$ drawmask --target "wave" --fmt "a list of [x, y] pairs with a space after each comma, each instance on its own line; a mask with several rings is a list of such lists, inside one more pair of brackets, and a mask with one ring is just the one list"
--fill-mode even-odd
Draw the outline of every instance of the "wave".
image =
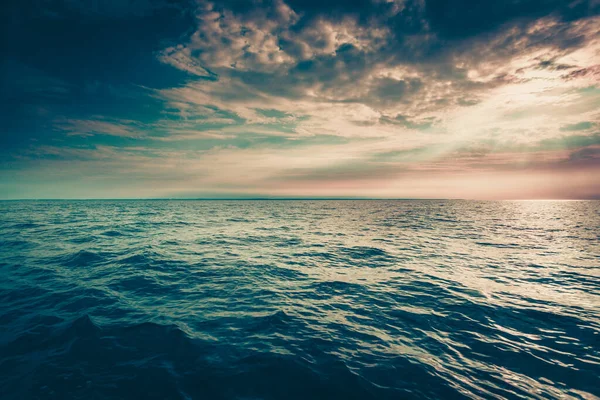
[[107, 257], [101, 254], [91, 251], [85, 250], [81, 250], [74, 253], [63, 255], [57, 258], [55, 262], [63, 265], [69, 267], [86, 267], [98, 264], [103, 262], [107, 260]]
[[[15, 395], [4, 398], [76, 398], [81, 396], [105, 398], [121, 397], [134, 398], [218, 398], [224, 399], [243, 398], [348, 398], [353, 399], [392, 398], [395, 392], [377, 386], [353, 372], [344, 364], [321, 354], [322, 360], [310, 362], [296, 357], [265, 353], [242, 355], [192, 339], [176, 326], [148, 322], [126, 327], [100, 328], [89, 316], [85, 315], [69, 323], [52, 320], [48, 322], [56, 329], [42, 329], [23, 336], [9, 344], [4, 352], [0, 370], [3, 374], [2, 385]], [[286, 324], [289, 317], [281, 311], [258, 320], [254, 328], [272, 330]], [[213, 356], [216, 351], [226, 355], [227, 363]], [[17, 368], [25, 377], [15, 377], [13, 368]]]
[[594, 243], [600, 223], [600, 202], [543, 203], [438, 201], [277, 202], [116, 202], [0, 203], [0, 233], [0, 391], [2, 399], [123, 398], [188, 399], [358, 399], [521, 398], [535, 396], [547, 398], [592, 398], [600, 396], [600, 349], [600, 287]]

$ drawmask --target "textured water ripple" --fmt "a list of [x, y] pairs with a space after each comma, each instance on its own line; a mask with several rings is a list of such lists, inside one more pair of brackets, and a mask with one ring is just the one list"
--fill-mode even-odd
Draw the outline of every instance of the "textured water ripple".
[[347, 201], [34, 201], [0, 203], [0, 390], [4, 398], [212, 398], [216, 399], [345, 398], [593, 398], [600, 394], [600, 202]]

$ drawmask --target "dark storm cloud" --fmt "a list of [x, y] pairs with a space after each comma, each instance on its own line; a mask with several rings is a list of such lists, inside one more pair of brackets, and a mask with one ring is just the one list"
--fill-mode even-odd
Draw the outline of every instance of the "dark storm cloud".
[[[2, 25], [4, 44], [4, 57], [40, 70], [53, 79], [64, 79], [71, 83], [93, 81], [116, 83], [132, 83], [154, 87], [173, 87], [189, 77], [158, 61], [155, 54], [172, 44], [185, 42], [195, 31], [200, 32], [197, 45], [190, 50], [189, 59], [216, 79], [220, 74], [210, 72], [235, 40], [245, 37], [251, 41], [235, 55], [231, 55], [233, 68], [229, 72], [257, 90], [279, 96], [302, 97], [308, 89], [318, 86], [319, 94], [334, 100], [360, 101], [372, 96], [382, 103], [399, 102], [418, 91], [432, 81], [449, 80], [460, 86], [461, 96], [452, 96], [452, 102], [467, 104], [477, 101], [464, 93], [481, 89], [466, 77], [466, 65], [459, 67], [455, 63], [457, 56], [466, 64], [475, 64], [483, 59], [508, 57], [529, 47], [552, 43], [559, 48], [579, 46], [583, 39], [580, 33], [570, 30], [572, 22], [600, 13], [600, 6], [595, 1], [533, 0], [512, 1], [434, 0], [395, 1], [375, 0], [336, 1], [290, 0], [218, 1], [208, 8], [205, 2], [156, 0], [120, 1], [42, 1], [7, 2]], [[370, 84], [362, 82], [373, 69], [405, 65], [417, 68], [421, 75], [420, 81], [381, 79]], [[259, 29], [272, 36], [275, 45], [287, 59], [282, 63], [270, 63], [251, 48], [252, 33]], [[206, 34], [212, 32], [201, 16], [216, 12], [221, 14], [218, 26], [224, 27], [231, 18], [238, 18], [239, 25], [215, 35], [215, 42], [208, 46]], [[331, 41], [321, 32], [331, 23], [338, 32], [343, 29], [356, 36], [340, 42]], [[530, 25], [544, 18], [553, 18], [558, 24], [546, 29], [529, 30]], [[184, 60], [175, 60], [182, 55], [172, 53], [172, 65], [181, 66]], [[550, 68], [551, 61], [540, 61], [539, 68]], [[360, 90], [349, 90], [356, 84], [370, 85]], [[380, 36], [372, 34], [378, 29], [382, 31]], [[364, 41], [360, 47], [353, 40]], [[257, 41], [257, 47], [265, 44]]]
[[[177, 86], [191, 79], [232, 77], [235, 81], [211, 94], [225, 101], [235, 101], [269, 95], [293, 99], [314, 98], [328, 101], [361, 103], [377, 109], [414, 102], [423, 111], [455, 104], [465, 106], [477, 104], [479, 92], [518, 78], [500, 75], [484, 83], [474, 81], [467, 76], [468, 69], [483, 61], [503, 60], [533, 47], [552, 44], [561, 49], [580, 46], [585, 37], [572, 26], [576, 21], [598, 14], [600, 7], [595, 1], [524, 0], [520, 1], [419, 0], [291, 1], [271, 0], [205, 2], [159, 0], [39, 1], [11, 1], [5, 4], [2, 22], [4, 64], [0, 78], [2, 85], [8, 87], [1, 96], [14, 107], [34, 109], [38, 119], [45, 110], [63, 102], [89, 103], [89, 115], [106, 114], [106, 105], [97, 103], [99, 97], [110, 103], [112, 95], [130, 84], [162, 89]], [[559, 65], [550, 59], [540, 61], [536, 68], [575, 69], [568, 74], [589, 74], [588, 69]], [[392, 77], [378, 72], [397, 67], [411, 68], [415, 75], [407, 78]], [[549, 27], [530, 28], [545, 17], [557, 22]], [[86, 89], [95, 85], [103, 96]], [[20, 81], [30, 82], [22, 87], [11, 82]], [[440, 82], [451, 82], [453, 86], [439, 87]], [[186, 48], [174, 46], [190, 40]], [[36, 93], [28, 92], [34, 85]]]
[[[315, 20], [323, 18], [340, 21], [348, 17], [356, 19], [361, 25], [370, 27], [387, 26], [396, 34], [396, 40], [402, 43], [406, 35], [434, 34], [439, 41], [462, 40], [490, 33], [502, 27], [515, 26], [522, 28], [537, 20], [548, 17], [554, 18], [561, 22], [568, 23], [600, 14], [600, 3], [594, 0], [492, 0], [488, 1], [470, 0], [345, 0], [320, 1], [316, 0], [290, 0], [285, 2], [299, 17], [295, 30], [300, 31]], [[281, 4], [277, 1], [232, 1], [215, 1], [215, 8], [221, 10], [227, 9], [239, 15], [251, 16], [258, 9], [274, 10]], [[434, 45], [429, 50], [442, 50], [442, 48]]]
[[[483, 82], [470, 79], [467, 70], [479, 67], [483, 63], [503, 64], [512, 57], [541, 48], [553, 47], [559, 52], [585, 45], [586, 34], [575, 24], [600, 12], [600, 6], [593, 1], [554, 1], [550, 0], [496, 1], [486, 2], [462, 0], [394, 1], [274, 1], [238, 1], [200, 2], [198, 28], [185, 50], [173, 49], [170, 64], [177, 66], [176, 57], [186, 58], [221, 77], [231, 76], [251, 88], [254, 95], [263, 94], [294, 99], [310, 98], [331, 101], [360, 103], [379, 109], [410, 102], [417, 104], [422, 112], [452, 105], [467, 106], [479, 103], [479, 92], [519, 80], [519, 77], [501, 73]], [[529, 68], [561, 70], [576, 69], [577, 66], [556, 64], [554, 60], [548, 58]], [[414, 76], [407, 78], [389, 77], [382, 70], [399, 67], [410, 69]], [[223, 90], [223, 100], [233, 97], [241, 89], [232, 84], [232, 95]], [[448, 81], [453, 85], [439, 87]]]

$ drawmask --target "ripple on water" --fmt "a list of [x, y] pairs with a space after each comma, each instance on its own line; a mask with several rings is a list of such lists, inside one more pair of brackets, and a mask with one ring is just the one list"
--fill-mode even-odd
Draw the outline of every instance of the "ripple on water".
[[142, 201], [0, 202], [0, 390], [3, 399], [126, 398], [184, 399], [331, 399], [548, 398], [592, 398], [600, 396], [600, 327], [599, 202], [346, 201], [258, 201], [254, 202]]

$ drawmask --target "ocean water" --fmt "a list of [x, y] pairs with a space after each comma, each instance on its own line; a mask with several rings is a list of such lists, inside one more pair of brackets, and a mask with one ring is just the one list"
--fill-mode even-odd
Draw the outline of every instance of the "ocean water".
[[600, 388], [600, 202], [347, 201], [10, 201], [0, 203], [0, 399], [433, 399], [476, 398], [599, 398]]

